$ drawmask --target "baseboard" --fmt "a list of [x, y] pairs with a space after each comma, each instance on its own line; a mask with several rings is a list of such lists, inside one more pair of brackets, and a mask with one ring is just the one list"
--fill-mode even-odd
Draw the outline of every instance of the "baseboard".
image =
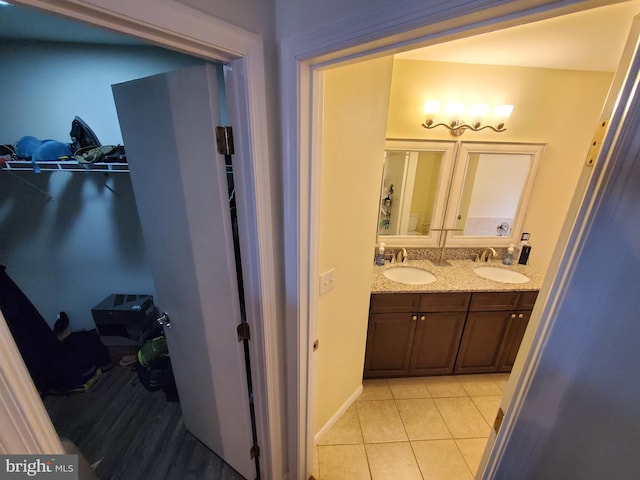
[[334, 414], [322, 428], [316, 434], [314, 438], [316, 446], [326, 434], [335, 424], [340, 418], [356, 400], [359, 397], [363, 390], [363, 386], [364, 385], [360, 384], [357, 389], [353, 392], [338, 410]]

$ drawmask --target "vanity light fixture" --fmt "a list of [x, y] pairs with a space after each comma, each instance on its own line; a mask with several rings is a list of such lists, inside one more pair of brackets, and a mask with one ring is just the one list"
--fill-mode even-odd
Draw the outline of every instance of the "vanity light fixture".
[[[448, 129], [453, 136], [461, 136], [466, 130], [479, 131], [487, 128], [497, 132], [502, 132], [506, 131], [505, 123], [513, 111], [513, 105], [497, 105], [492, 110], [489, 104], [475, 104], [467, 108], [463, 102], [453, 102], [446, 104], [443, 110], [444, 116], [449, 119], [448, 123], [435, 123], [435, 116], [440, 112], [442, 105], [440, 101], [434, 100], [430, 100], [424, 103], [425, 122], [421, 125], [425, 128], [431, 129], [442, 126]], [[470, 119], [470, 123], [465, 123], [464, 116]], [[494, 123], [482, 125], [488, 121]]]

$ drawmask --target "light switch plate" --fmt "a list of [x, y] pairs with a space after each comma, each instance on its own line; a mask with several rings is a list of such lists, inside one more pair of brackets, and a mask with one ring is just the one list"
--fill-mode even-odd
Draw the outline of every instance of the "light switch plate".
[[334, 288], [335, 267], [320, 275], [320, 285], [319, 289], [320, 291], [320, 296], [325, 294]]

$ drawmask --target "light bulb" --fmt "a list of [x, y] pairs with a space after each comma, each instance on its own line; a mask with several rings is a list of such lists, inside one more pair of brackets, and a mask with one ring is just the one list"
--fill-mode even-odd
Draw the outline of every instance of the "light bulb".
[[465, 106], [463, 102], [451, 102], [446, 105], [445, 109], [445, 113], [449, 116], [456, 117], [456, 119], [461, 116], [464, 111]]
[[497, 105], [494, 110], [494, 115], [498, 122], [504, 123], [510, 116], [513, 110], [513, 105], [506, 104], [504, 105]]
[[481, 120], [488, 115], [489, 111], [489, 104], [475, 104], [471, 106], [470, 111], [471, 118], [474, 120]]
[[441, 102], [436, 100], [430, 100], [425, 102], [424, 107], [424, 113], [428, 115], [432, 115], [437, 113], [440, 109], [441, 105]]

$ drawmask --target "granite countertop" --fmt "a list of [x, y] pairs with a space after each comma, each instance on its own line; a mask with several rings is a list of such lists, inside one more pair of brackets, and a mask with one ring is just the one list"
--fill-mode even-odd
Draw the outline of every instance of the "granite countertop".
[[[475, 263], [470, 260], [449, 260], [450, 266], [438, 267], [428, 260], [408, 260], [405, 264], [387, 262], [384, 266], [374, 266], [372, 281], [372, 293], [392, 293], [396, 292], [415, 293], [442, 292], [504, 291], [524, 291], [539, 290], [542, 284], [544, 274], [529, 266], [516, 264], [510, 266], [504, 265], [498, 260], [486, 263]], [[383, 275], [383, 271], [391, 267], [411, 266], [421, 268], [430, 272], [436, 277], [436, 281], [429, 284], [413, 285], [400, 283], [390, 280]], [[530, 280], [524, 283], [505, 283], [486, 279], [475, 273], [473, 269], [482, 266], [489, 266], [502, 268], [519, 272], [527, 276]]]

